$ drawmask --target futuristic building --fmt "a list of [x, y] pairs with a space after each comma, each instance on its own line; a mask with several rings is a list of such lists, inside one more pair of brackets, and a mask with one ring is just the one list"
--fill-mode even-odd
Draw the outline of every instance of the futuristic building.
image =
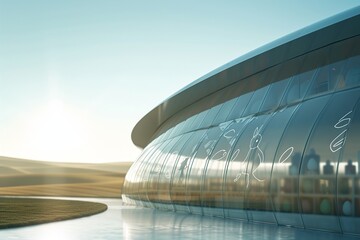
[[360, 6], [296, 32], [237, 59], [204, 76], [178, 92], [155, 108], [139, 121], [132, 132], [133, 143], [145, 150], [127, 173], [122, 196], [124, 202], [154, 208], [242, 220], [252, 221], [360, 235], [360, 59]]

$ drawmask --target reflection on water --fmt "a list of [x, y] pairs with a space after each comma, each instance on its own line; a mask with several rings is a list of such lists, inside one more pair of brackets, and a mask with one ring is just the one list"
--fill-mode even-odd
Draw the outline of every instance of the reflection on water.
[[118, 240], [123, 239], [170, 239], [252, 239], [314, 239], [318, 240], [353, 239], [349, 236], [345, 236], [321, 232], [307, 231], [299, 229], [279, 227], [272, 225], [257, 224], [214, 218], [204, 217], [196, 215], [159, 211], [151, 209], [129, 206], [123, 206], [122, 201], [113, 199], [89, 199], [96, 201], [105, 203], [109, 206], [108, 211], [100, 214], [84, 218], [40, 225], [14, 229], [0, 230], [0, 239], [29, 239], [40, 240], [51, 239], [55, 240], [60, 239], [74, 240], [103, 239], [114, 239]]

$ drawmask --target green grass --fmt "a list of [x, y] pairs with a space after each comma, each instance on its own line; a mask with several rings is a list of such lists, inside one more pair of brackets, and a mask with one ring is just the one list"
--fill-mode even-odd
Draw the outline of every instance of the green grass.
[[106, 204], [92, 202], [68, 200], [43, 199], [27, 198], [0, 198], [0, 229], [18, 227], [64, 220], [65, 220], [88, 216], [108, 210]]

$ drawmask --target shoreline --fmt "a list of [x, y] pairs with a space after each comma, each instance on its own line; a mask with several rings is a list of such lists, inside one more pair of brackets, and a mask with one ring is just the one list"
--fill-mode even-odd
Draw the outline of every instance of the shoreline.
[[44, 197], [4, 196], [0, 196], [0, 229], [5, 229], [23, 227], [41, 224], [87, 217], [104, 212], [109, 208], [106, 204], [95, 202], [79, 200], [56, 199]]

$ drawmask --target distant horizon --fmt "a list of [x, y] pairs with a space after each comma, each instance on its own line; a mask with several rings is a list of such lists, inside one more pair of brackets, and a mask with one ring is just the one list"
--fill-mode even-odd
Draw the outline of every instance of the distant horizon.
[[187, 0], [179, 2], [147, 1], [128, 2], [111, 0], [103, 2], [81, 0], [74, 2], [70, 1], [52, 2], [42, 1], [0, 2], [0, 76], [2, 83], [0, 109], [0, 156], [33, 160], [37, 161], [91, 163], [134, 162], [142, 151], [131, 142], [131, 131], [140, 119], [164, 100], [195, 80], [234, 59], [277, 39], [329, 17], [359, 5], [358, 1], [288, 1], [284, 0], [240, 2], [233, 0], [222, 2], [215, 1], [195, 2]]
[[35, 159], [19, 157], [5, 156], [0, 155], [0, 162], [1, 164], [1, 159], [4, 158], [11, 159], [28, 161], [41, 162], [51, 163], [55, 163], [74, 164], [120, 164], [124, 163], [125, 164], [129, 163], [133, 163], [133, 161], [105, 161], [95, 162], [97, 161], [89, 162], [85, 162], [79, 161], [81, 162], [69, 161], [63, 161], [40, 159]]

